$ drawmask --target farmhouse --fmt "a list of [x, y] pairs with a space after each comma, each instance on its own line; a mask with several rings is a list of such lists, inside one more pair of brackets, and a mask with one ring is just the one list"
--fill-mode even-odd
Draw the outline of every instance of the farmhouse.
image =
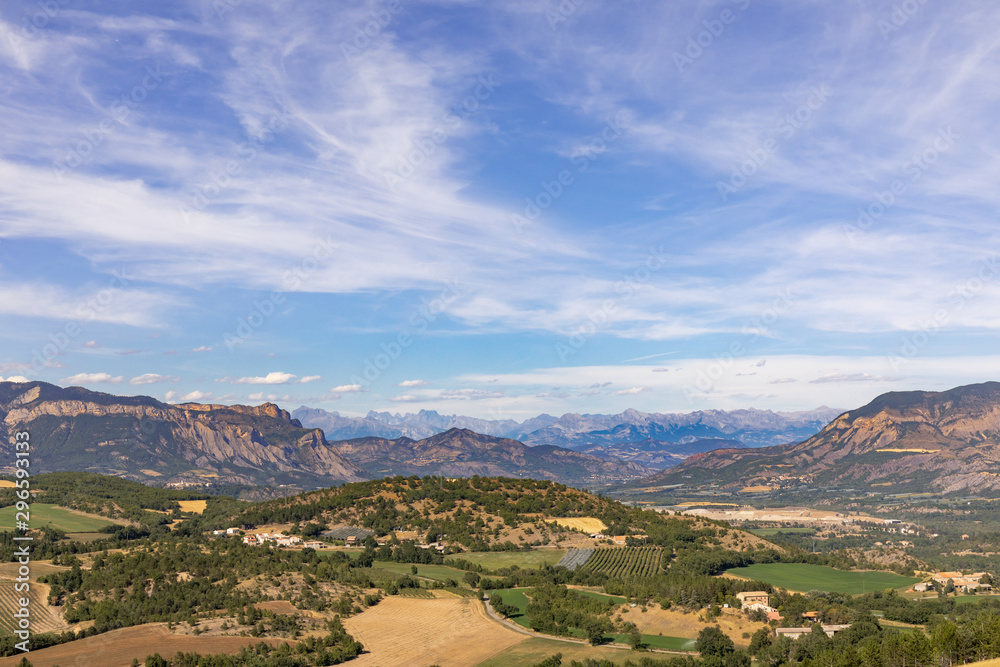
[[760, 604], [766, 606], [769, 604], [769, 593], [762, 591], [755, 591], [753, 592], [743, 592], [737, 593], [736, 597], [738, 598], [743, 606], [748, 606], [756, 604]]
[[981, 580], [986, 576], [985, 572], [976, 573], [964, 575], [960, 572], [952, 572], [939, 572], [933, 576], [933, 581], [945, 587], [950, 580], [954, 587], [965, 592], [982, 590], [992, 592], [992, 584], [981, 583]]

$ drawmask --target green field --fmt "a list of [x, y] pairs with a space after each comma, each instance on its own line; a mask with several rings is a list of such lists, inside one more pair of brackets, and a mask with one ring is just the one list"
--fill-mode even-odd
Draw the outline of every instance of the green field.
[[[426, 564], [416, 564], [418, 572], [415, 576], [442, 582], [452, 579], [458, 583], [464, 585], [464, 571], [449, 567], [440, 565]], [[413, 564], [381, 561], [377, 561], [372, 564], [373, 569], [380, 569], [399, 574], [411, 575]]]
[[891, 572], [879, 571], [843, 571], [824, 566], [796, 563], [771, 563], [728, 569], [727, 573], [743, 578], [767, 582], [774, 586], [790, 590], [805, 592], [813, 590], [828, 592], [839, 592], [849, 594], [858, 594], [891, 588], [896, 589], [906, 587], [919, 582], [921, 579], [904, 577]]
[[536, 568], [546, 564], [555, 565], [566, 553], [566, 549], [545, 549], [541, 550], [509, 552], [478, 552], [450, 555], [445, 558], [446, 563], [453, 560], [463, 560], [477, 564], [489, 570], [495, 570], [510, 567], [515, 565], [522, 569]]
[[504, 603], [515, 606], [520, 612], [511, 616], [510, 620], [526, 628], [530, 628], [529, 618], [526, 615], [526, 608], [529, 601], [525, 594], [528, 589], [506, 589], [488, 592], [491, 599], [494, 595], [499, 595], [502, 599]]
[[[114, 524], [111, 520], [80, 515], [61, 507], [55, 505], [43, 503], [31, 503], [29, 524], [32, 529], [39, 529], [45, 525], [71, 533], [82, 533], [97, 532], [100, 528]], [[0, 508], [0, 530], [15, 530], [15, 515], [17, 511], [15, 506]]]

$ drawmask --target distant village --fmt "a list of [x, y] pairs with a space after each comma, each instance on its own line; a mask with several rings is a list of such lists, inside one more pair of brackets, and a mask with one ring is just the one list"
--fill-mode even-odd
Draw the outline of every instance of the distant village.
[[[392, 538], [388, 536], [377, 537], [375, 532], [367, 529], [347, 526], [342, 526], [319, 533], [320, 539], [305, 539], [296, 535], [289, 535], [280, 531], [270, 533], [266, 532], [250, 532], [254, 529], [248, 527], [213, 530], [211, 535], [218, 537], [242, 536], [242, 543], [252, 546], [270, 545], [288, 548], [310, 548], [318, 550], [331, 548], [340, 544], [347, 547], [363, 547], [366, 541], [371, 537], [379, 547], [388, 544]], [[438, 553], [445, 553], [447, 547], [440, 542], [422, 543], [418, 542], [415, 546], [423, 549], [432, 550]]]

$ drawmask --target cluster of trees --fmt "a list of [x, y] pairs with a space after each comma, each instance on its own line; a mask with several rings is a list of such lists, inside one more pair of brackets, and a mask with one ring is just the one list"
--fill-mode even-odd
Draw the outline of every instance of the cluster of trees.
[[531, 598], [526, 610], [532, 628], [539, 632], [563, 636], [571, 635], [573, 630], [582, 631], [591, 643], [597, 645], [604, 642], [604, 635], [619, 629], [609, 616], [618, 606], [610, 598], [606, 601], [591, 596], [587, 596], [558, 585], [544, 585], [532, 589]]

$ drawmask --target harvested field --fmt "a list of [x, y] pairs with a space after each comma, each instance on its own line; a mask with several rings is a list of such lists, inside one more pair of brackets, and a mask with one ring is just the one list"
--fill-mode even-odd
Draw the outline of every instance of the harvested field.
[[469, 599], [449, 598], [421, 600], [389, 597], [376, 606], [343, 621], [346, 630], [365, 646], [366, 652], [349, 663], [354, 667], [387, 667], [436, 664], [442, 667], [464, 667], [477, 664], [528, 638], [490, 619], [481, 603]]
[[202, 514], [205, 510], [207, 506], [207, 500], [192, 500], [188, 501], [178, 501], [181, 511], [199, 514]]
[[16, 488], [16, 486], [15, 482], [8, 480], [0, 480], [0, 488]]
[[[168, 631], [165, 623], [153, 623], [117, 630], [69, 643], [30, 652], [30, 660], [34, 667], [54, 667], [58, 665], [85, 665], [91, 667], [129, 667], [135, 658], [142, 664], [147, 656], [154, 653], [171, 657], [179, 651], [194, 652], [204, 655], [216, 653], [236, 654], [242, 647], [263, 641], [275, 645], [284, 641], [279, 639], [257, 639], [249, 637], [203, 637], [174, 635]], [[20, 655], [0, 659], [0, 667], [14, 667], [23, 659]]]
[[567, 518], [553, 518], [552, 521], [556, 522], [559, 526], [582, 531], [586, 533], [600, 533], [608, 528], [601, 520], [591, 517], [569, 517]]
[[[72, 568], [60, 565], [54, 565], [49, 561], [32, 561], [30, 565], [30, 570], [29, 581], [37, 581], [38, 577], [54, 573], [67, 571]], [[18, 575], [19, 563], [14, 562], [8, 563], [0, 563], [0, 578], [15, 579]]]
[[282, 600], [270, 601], [257, 603], [253, 606], [261, 610], [268, 611], [281, 615], [288, 615], [301, 614], [302, 612], [289, 602]]
[[[31, 617], [31, 628], [33, 632], [62, 632], [69, 628], [68, 624], [63, 621], [57, 608], [49, 607], [46, 599], [49, 593], [49, 586], [33, 583], [27, 595], [30, 602], [28, 609]], [[15, 591], [15, 580], [0, 580], [0, 630], [5, 634], [13, 632], [16, 628], [16, 621], [12, 614], [20, 608], [18, 601], [25, 593]]]

